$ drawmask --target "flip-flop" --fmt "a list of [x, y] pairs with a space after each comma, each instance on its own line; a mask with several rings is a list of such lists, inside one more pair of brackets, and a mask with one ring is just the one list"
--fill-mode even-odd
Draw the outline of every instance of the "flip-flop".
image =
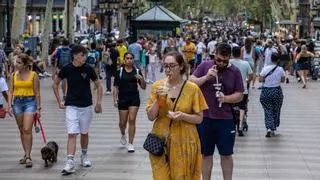
[[19, 160], [19, 164], [26, 164], [26, 156], [23, 157], [23, 158]]

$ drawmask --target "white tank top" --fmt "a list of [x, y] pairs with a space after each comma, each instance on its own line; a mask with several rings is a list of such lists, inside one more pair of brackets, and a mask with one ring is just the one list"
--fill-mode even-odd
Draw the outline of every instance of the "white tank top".
[[244, 50], [243, 60], [247, 61], [250, 65], [252, 68], [254, 64], [254, 63], [252, 55], [252, 48], [250, 52], [251, 53], [247, 53], [246, 49], [244, 47], [244, 49], [243, 52]]

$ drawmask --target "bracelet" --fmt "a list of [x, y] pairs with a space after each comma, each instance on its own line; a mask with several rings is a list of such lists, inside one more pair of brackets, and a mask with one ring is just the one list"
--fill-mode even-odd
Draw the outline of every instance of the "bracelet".
[[39, 110], [43, 109], [41, 107], [37, 107], [37, 110], [41, 111]]

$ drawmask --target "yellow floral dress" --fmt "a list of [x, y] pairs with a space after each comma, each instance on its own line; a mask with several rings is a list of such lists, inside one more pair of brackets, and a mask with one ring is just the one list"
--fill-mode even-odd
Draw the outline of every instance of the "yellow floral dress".
[[[170, 136], [168, 139], [168, 146], [169, 162], [166, 161], [165, 155], [161, 156], [161, 157], [150, 154], [150, 158], [154, 180], [200, 180], [201, 178], [202, 159], [201, 152], [201, 146], [197, 130], [196, 125], [183, 121], [172, 121]], [[187, 81], [178, 100], [175, 111], [179, 111], [190, 114], [199, 114], [208, 108], [204, 97], [201, 91], [197, 85], [191, 82]], [[168, 111], [173, 109], [174, 104], [168, 96], [167, 99], [168, 108], [160, 108], [158, 117], [155, 121], [153, 126], [152, 133], [164, 138], [168, 136], [169, 131], [170, 119], [167, 117]], [[154, 83], [151, 90], [150, 97], [147, 104], [147, 111], [150, 109], [155, 100], [155, 93], [159, 86], [164, 84], [166, 80], [161, 80]]]

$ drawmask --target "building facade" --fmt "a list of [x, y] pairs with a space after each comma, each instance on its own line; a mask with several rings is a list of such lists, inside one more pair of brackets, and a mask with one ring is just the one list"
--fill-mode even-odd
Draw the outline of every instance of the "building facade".
[[[27, 0], [26, 9], [26, 19], [24, 29], [24, 35], [29, 36], [36, 36], [40, 34], [43, 30], [44, 26], [45, 13], [46, 5], [46, 1], [42, 0]], [[98, 0], [78, 0], [77, 4], [74, 8], [74, 27], [75, 27], [74, 31], [78, 31], [78, 32], [87, 30], [89, 27], [88, 20], [88, 16], [91, 14], [92, 4], [97, 3]], [[64, 27], [64, 20], [65, 0], [54, 0], [52, 12], [52, 21], [50, 29], [51, 29], [51, 32], [61, 32]], [[5, 1], [0, 1], [0, 40], [3, 40], [5, 38], [7, 30], [6, 23], [7, 22], [6, 3]], [[12, 17], [14, 5], [14, 0], [9, 0], [10, 14], [11, 21]]]

